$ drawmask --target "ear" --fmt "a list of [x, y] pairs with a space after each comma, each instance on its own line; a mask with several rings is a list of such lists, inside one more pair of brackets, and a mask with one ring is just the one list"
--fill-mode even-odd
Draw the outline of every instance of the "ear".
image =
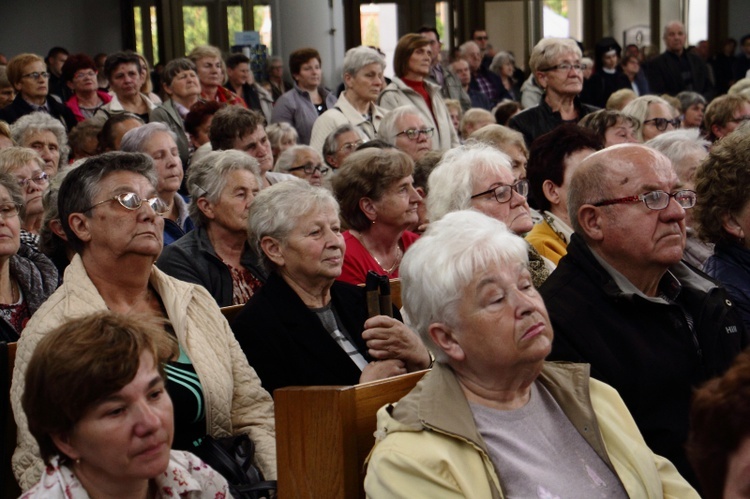
[[269, 236], [265, 236], [260, 242], [261, 248], [266, 255], [276, 266], [281, 267], [284, 265], [284, 258], [282, 249], [281, 245], [279, 241]]
[[196, 202], [199, 209], [208, 219], [212, 220], [215, 218], [215, 214], [213, 210], [213, 205], [204, 197], [199, 197]]
[[744, 239], [745, 237], [744, 231], [733, 215], [729, 214], [725, 214], [722, 218], [722, 227], [726, 232], [735, 237], [739, 239]]
[[589, 240], [599, 241], [603, 239], [602, 222], [602, 217], [599, 210], [594, 206], [586, 204], [580, 207], [577, 214], [578, 222], [584, 232], [584, 234]]
[[70, 436], [66, 434], [51, 434], [50, 437], [57, 448], [63, 453], [70, 458], [74, 460], [79, 459], [81, 455], [76, 449], [71, 442]]
[[373, 222], [377, 219], [377, 210], [373, 201], [370, 198], [364, 197], [359, 200], [359, 207], [363, 213], [367, 216], [367, 218]]
[[68, 222], [73, 232], [81, 241], [86, 242], [91, 241], [91, 236], [89, 224], [89, 220], [84, 214], [80, 213], [74, 213], [69, 216]]
[[432, 323], [428, 328], [428, 332], [433, 342], [453, 360], [461, 362], [465, 359], [465, 353], [455, 336], [454, 330], [446, 324], [442, 323]]
[[354, 78], [353, 76], [347, 73], [346, 73], [342, 76], [344, 76], [344, 80], [345, 88], [350, 88], [350, 83]]
[[558, 186], [554, 184], [551, 180], [548, 179], [544, 181], [542, 186], [544, 195], [552, 204], [556, 205], [560, 204], [560, 194], [558, 190]]
[[717, 124], [712, 124], [711, 127], [711, 131], [714, 136], [718, 138], [722, 138], [724, 135], [723, 131], [724, 127]]
[[51, 231], [57, 236], [66, 241], [67, 241], [67, 236], [64, 231], [60, 220], [54, 219], [49, 221], [48, 226]]
[[427, 196], [425, 190], [421, 187], [415, 187], [415, 191], [419, 194], [423, 201], [425, 200]]
[[163, 89], [166, 94], [171, 96], [173, 93], [171, 89], [166, 83], [162, 83], [162, 85]]
[[547, 82], [547, 77], [546, 72], [538, 71], [534, 73], [535, 79], [537, 83], [541, 88], [546, 90]]
[[20, 92], [22, 87], [22, 83], [20, 82], [16, 82], [18, 83], [13, 84], [14, 89], [15, 87], [16, 92]]

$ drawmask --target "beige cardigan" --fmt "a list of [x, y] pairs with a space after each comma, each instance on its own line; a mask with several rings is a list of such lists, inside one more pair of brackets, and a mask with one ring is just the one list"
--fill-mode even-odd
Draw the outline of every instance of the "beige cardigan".
[[[153, 267], [149, 281], [161, 298], [180, 344], [190, 358], [203, 387], [207, 410], [206, 417], [208, 434], [218, 437], [247, 433], [255, 443], [257, 463], [267, 479], [276, 479], [275, 427], [272, 398], [263, 388], [254, 370], [250, 367], [229, 326], [213, 299], [203, 287], [176, 280]], [[107, 306], [86, 273], [80, 256], [76, 255], [65, 272], [64, 283], [37, 311], [29, 322], [19, 341], [11, 391], [11, 401], [18, 429], [18, 443], [12, 461], [13, 471], [22, 489], [26, 490], [36, 484], [44, 467], [36, 441], [30, 433], [21, 402], [25, 381], [25, 370], [36, 345], [43, 335], [68, 319], [106, 310]]]

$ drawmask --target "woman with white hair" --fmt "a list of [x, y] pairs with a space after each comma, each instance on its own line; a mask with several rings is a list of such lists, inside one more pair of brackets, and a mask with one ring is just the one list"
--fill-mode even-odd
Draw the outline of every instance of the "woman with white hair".
[[613, 388], [589, 377], [588, 365], [545, 362], [554, 338], [547, 310], [527, 271], [526, 244], [499, 222], [474, 211], [459, 211], [431, 224], [424, 235], [405, 256], [402, 269], [402, 293], [405, 309], [420, 336], [435, 356], [435, 365], [406, 397], [379, 410], [375, 446], [370, 455], [364, 487], [368, 498], [438, 497], [442, 498], [557, 497], [699, 497], [668, 461], [650, 451], [622, 399]]
[[290, 124], [286, 122], [279, 122], [277, 123], [273, 123], [265, 127], [266, 134], [270, 143], [274, 159], [274, 164], [278, 159], [282, 152], [293, 146], [297, 145], [299, 136], [295, 128]]
[[165, 247], [155, 265], [166, 273], [183, 281], [203, 285], [214, 298], [220, 307], [243, 304], [259, 289], [266, 280], [267, 274], [260, 266], [258, 256], [247, 243], [247, 221], [250, 207], [262, 184], [259, 166], [256, 159], [238, 150], [212, 151], [189, 167], [187, 178], [187, 187], [192, 199], [189, 206], [190, 217], [197, 227], [173, 244]]
[[180, 238], [195, 227], [189, 216], [187, 202], [178, 192], [184, 176], [184, 171], [174, 133], [166, 124], [159, 122], [154, 122], [132, 129], [124, 135], [119, 149], [126, 152], [139, 152], [144, 153], [152, 158], [158, 175], [158, 196], [168, 205], [168, 211], [162, 214], [164, 221], [164, 245], [167, 246]]
[[19, 216], [21, 222], [20, 233], [20, 240], [35, 250], [38, 250], [39, 240], [39, 232], [42, 226], [44, 212], [42, 200], [42, 195], [49, 185], [49, 176], [43, 169], [45, 164], [42, 158], [34, 151], [28, 148], [18, 147], [13, 147], [0, 150], [0, 173], [12, 175], [20, 186], [23, 198], [23, 209]]
[[385, 114], [378, 132], [378, 138], [404, 152], [411, 157], [413, 161], [417, 161], [433, 149], [433, 137], [435, 133], [435, 129], [427, 124], [422, 115], [417, 108], [411, 105], [404, 105], [391, 110]]
[[358, 46], [347, 51], [343, 63], [343, 79], [345, 87], [334, 107], [323, 113], [315, 122], [312, 128], [310, 146], [321, 154], [327, 136], [340, 126], [348, 123], [356, 127], [363, 140], [371, 140], [375, 138], [384, 113], [375, 103], [384, 85], [383, 72], [385, 68], [385, 62], [376, 50], [366, 46]]
[[275, 166], [275, 171], [292, 175], [308, 182], [314, 186], [322, 187], [324, 178], [328, 175], [330, 168], [324, 165], [323, 160], [319, 152], [311, 146], [303, 145], [295, 145], [282, 153], [278, 159]]
[[653, 95], [647, 95], [636, 98], [626, 105], [622, 110], [623, 113], [636, 119], [640, 126], [635, 131], [637, 139], [641, 142], [646, 142], [663, 133], [668, 131], [675, 130], [680, 127], [680, 119], [675, 117], [676, 111], [669, 103], [660, 97]]
[[[439, 220], [449, 213], [460, 210], [473, 209], [504, 223], [513, 233], [522, 236], [532, 230], [533, 224], [527, 199], [529, 191], [529, 182], [525, 179], [516, 180], [513, 174], [510, 159], [507, 155], [485, 144], [476, 143], [449, 150], [428, 178], [428, 192], [427, 205], [428, 219], [432, 222]], [[533, 284], [538, 287], [545, 281], [555, 266], [552, 262], [542, 257], [531, 245], [527, 244], [529, 267], [533, 280]]]
[[69, 151], [67, 132], [61, 122], [45, 113], [37, 112], [23, 116], [11, 125], [12, 138], [18, 146], [31, 148], [38, 152], [44, 161], [44, 170], [50, 177], [54, 177], [60, 168], [68, 164]]

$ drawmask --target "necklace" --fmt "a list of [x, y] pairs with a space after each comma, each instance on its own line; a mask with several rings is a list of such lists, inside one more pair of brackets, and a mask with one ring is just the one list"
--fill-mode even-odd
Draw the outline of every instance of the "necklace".
[[397, 250], [396, 257], [393, 264], [390, 268], [386, 268], [367, 246], [361, 233], [358, 232], [353, 234], [355, 237], [362, 245], [365, 249], [385, 273], [388, 275], [392, 274], [398, 267], [400, 263], [403, 256], [403, 251], [400, 246], [400, 244], [397, 244]]

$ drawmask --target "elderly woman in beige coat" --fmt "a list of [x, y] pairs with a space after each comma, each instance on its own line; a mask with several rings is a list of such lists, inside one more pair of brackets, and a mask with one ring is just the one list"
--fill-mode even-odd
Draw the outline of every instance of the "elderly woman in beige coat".
[[165, 330], [176, 338], [180, 348], [180, 358], [167, 364], [167, 390], [174, 402], [175, 424], [174, 449], [190, 451], [205, 436], [219, 437], [246, 434], [255, 442], [257, 464], [268, 480], [276, 478], [275, 433], [272, 401], [248, 362], [214, 300], [202, 286], [186, 283], [165, 275], [153, 265], [162, 248], [163, 219], [160, 214], [167, 208], [157, 195], [157, 179], [152, 160], [143, 154], [114, 152], [92, 158], [66, 176], [60, 189], [60, 219], [69, 242], [77, 253], [66, 270], [64, 283], [44, 304], [29, 322], [19, 342], [11, 392], [13, 408], [18, 428], [18, 446], [13, 457], [13, 470], [22, 488], [27, 489], [39, 480], [42, 464], [37, 444], [31, 435], [21, 403], [26, 366], [37, 344], [49, 331], [71, 318], [106, 310], [127, 314], [140, 313], [167, 320]]

